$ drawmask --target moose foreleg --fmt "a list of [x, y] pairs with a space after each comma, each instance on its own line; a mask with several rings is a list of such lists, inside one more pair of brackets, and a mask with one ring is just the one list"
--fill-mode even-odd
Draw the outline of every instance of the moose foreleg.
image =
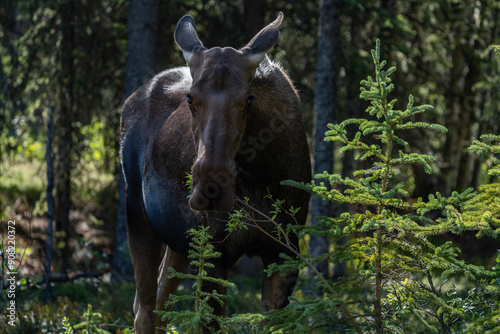
[[[168, 268], [171, 267], [178, 272], [183, 273], [186, 271], [189, 264], [189, 259], [185, 256], [172, 250], [168, 247], [167, 247], [160, 267], [158, 279], [158, 284], [156, 306], [156, 310], [164, 310], [166, 301], [170, 295], [175, 293], [181, 281], [179, 278], [168, 278], [169, 273]], [[166, 326], [166, 323], [162, 323], [160, 319], [158, 318], [157, 328], [161, 326]], [[160, 331], [157, 329], [158, 333], [164, 333], [164, 331]]]
[[130, 253], [135, 275], [136, 287], [136, 295], [134, 305], [135, 318], [134, 323], [137, 334], [153, 334], [155, 330], [155, 314], [153, 313], [156, 303], [157, 284], [158, 270], [161, 258], [161, 242], [153, 231], [151, 225], [145, 218], [141, 210], [136, 210], [131, 205], [127, 205], [128, 240]]
[[[298, 275], [298, 271], [285, 273], [282, 277], [277, 271], [268, 277], [267, 273], [263, 273], [262, 282], [262, 298], [261, 303], [262, 311], [266, 312], [271, 310], [284, 308], [289, 302], [288, 298], [292, 293], [297, 281]], [[268, 268], [266, 264], [264, 268]]]

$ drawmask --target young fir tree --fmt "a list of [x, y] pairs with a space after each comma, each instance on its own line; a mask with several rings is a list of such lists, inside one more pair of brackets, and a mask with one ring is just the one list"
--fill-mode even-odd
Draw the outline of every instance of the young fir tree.
[[101, 328], [102, 324], [102, 315], [97, 312], [93, 312], [92, 307], [89, 303], [87, 306], [87, 312], [83, 313], [84, 321], [72, 327], [69, 321], [65, 316], [62, 322], [63, 328], [65, 334], [72, 334], [76, 331], [77, 333], [92, 334], [111, 334], [110, 332], [105, 330]]
[[[317, 225], [295, 229], [301, 238], [309, 234], [330, 236], [334, 241], [342, 237], [350, 237], [345, 244], [320, 257], [312, 258], [306, 254], [296, 259], [289, 258], [285, 264], [273, 269], [284, 270], [300, 268], [325, 259], [332, 263], [348, 261], [354, 272], [351, 276], [334, 283], [320, 277], [325, 293], [323, 298], [311, 300], [294, 299], [287, 309], [272, 313], [268, 328], [270, 332], [280, 330], [286, 333], [300, 333], [307, 329], [340, 329], [348, 332], [369, 333], [443, 333], [462, 330], [479, 319], [487, 319], [491, 314], [490, 310], [498, 296], [498, 287], [490, 284], [497, 274], [482, 267], [468, 264], [459, 259], [460, 250], [451, 243], [435, 237], [449, 232], [460, 233], [466, 230], [478, 230], [478, 237], [485, 235], [497, 236], [499, 231], [497, 219], [484, 214], [481, 220], [464, 218], [476, 197], [471, 189], [460, 194], [455, 192], [448, 198], [438, 193], [429, 195], [428, 200], [410, 198], [405, 183], [397, 179], [404, 167], [413, 164], [421, 164], [428, 173], [433, 172], [430, 163], [436, 161], [434, 157], [417, 153], [409, 153], [409, 144], [400, 136], [403, 131], [417, 128], [442, 132], [447, 130], [440, 125], [410, 121], [414, 115], [434, 109], [430, 105], [414, 106], [413, 96], [409, 97], [405, 110], [396, 109], [396, 99], [390, 100], [389, 95], [394, 87], [390, 77], [396, 67], [384, 69], [386, 62], [380, 60], [380, 44], [377, 40], [376, 49], [371, 51], [376, 74], [362, 81], [360, 97], [372, 103], [367, 109], [368, 119], [349, 119], [337, 124], [330, 124], [325, 140], [342, 143], [341, 151], [355, 150], [359, 161], [374, 162], [369, 168], [357, 170], [351, 178], [325, 172], [315, 176], [316, 179], [327, 180], [333, 187], [326, 187], [323, 182], [304, 184], [288, 181], [283, 183], [305, 189], [326, 201], [353, 204], [357, 209], [355, 213], [346, 212], [337, 217], [322, 217]], [[452, 283], [456, 277], [465, 277], [474, 288], [460, 290]], [[357, 126], [358, 130], [351, 139], [347, 130], [349, 126]], [[438, 212], [438, 218], [430, 218]]]
[[[220, 294], [215, 291], [209, 292], [202, 291], [202, 285], [207, 282], [214, 283], [233, 289], [237, 286], [223, 279], [214, 278], [207, 275], [207, 268], [212, 268], [213, 264], [208, 261], [221, 256], [220, 252], [215, 251], [214, 247], [209, 241], [213, 238], [209, 232], [209, 227], [200, 226], [196, 229], [190, 229], [188, 232], [192, 238], [188, 255], [191, 260], [191, 264], [197, 271], [196, 275], [185, 273], [176, 272], [173, 268], [167, 268], [171, 273], [168, 278], [176, 277], [183, 279], [190, 279], [194, 281], [193, 288], [195, 292], [191, 295], [171, 295], [165, 304], [166, 311], [154, 311], [161, 316], [163, 321], [168, 321], [171, 325], [166, 332], [172, 332], [174, 327], [178, 333], [188, 334], [191, 333], [201, 333], [203, 328], [207, 328], [211, 331], [215, 331], [210, 327], [215, 323], [222, 324], [223, 318], [213, 314], [213, 308], [208, 304], [212, 299], [224, 306], [226, 296]], [[175, 311], [169, 310], [174, 304], [186, 301], [193, 301], [193, 309], [187, 309], [180, 311]]]

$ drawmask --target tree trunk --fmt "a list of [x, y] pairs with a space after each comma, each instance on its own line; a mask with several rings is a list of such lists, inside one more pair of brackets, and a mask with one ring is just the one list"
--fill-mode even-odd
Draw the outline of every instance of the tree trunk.
[[53, 229], [54, 207], [53, 188], [54, 182], [54, 178], [52, 158], [52, 148], [53, 132], [54, 108], [50, 106], [49, 113], [49, 119], [47, 125], [47, 133], [46, 154], [45, 156], [47, 168], [47, 188], [46, 192], [47, 202], [47, 213], [46, 250], [44, 268], [45, 266], [45, 285], [46, 283], [44, 298], [46, 303], [51, 297], [51, 290], [50, 281], [52, 261], [53, 245]]
[[75, 108], [74, 93], [75, 73], [73, 52], [75, 47], [74, 6], [73, 0], [69, 0], [61, 6], [61, 28], [62, 32], [61, 49], [61, 66], [59, 75], [59, 86], [60, 90], [59, 103], [59, 113], [57, 121], [57, 146], [55, 187], [56, 189], [56, 204], [55, 211], [56, 229], [60, 238], [64, 248], [60, 250], [61, 272], [65, 274], [68, 269], [70, 252], [67, 249], [69, 245], [69, 238], [70, 222], [69, 215], [71, 207], [71, 174], [73, 167], [72, 156], [74, 152], [74, 128]]
[[156, 50], [158, 23], [159, 0], [131, 0], [129, 12], [128, 35], [127, 55], [125, 73], [125, 86], [124, 99], [128, 98], [132, 93], [148, 81], [152, 76], [156, 74], [155, 68], [156, 62]]
[[459, 132], [461, 121], [460, 122], [461, 104], [460, 97], [462, 93], [462, 89], [461, 85], [462, 73], [464, 66], [464, 58], [461, 45], [456, 45], [452, 51], [452, 67], [450, 73], [449, 87], [445, 95], [447, 101], [446, 105], [447, 109], [445, 125], [448, 130], [445, 145], [443, 151], [443, 159], [444, 165], [442, 169], [442, 174], [440, 178], [440, 192], [446, 196], [450, 194], [456, 182], [458, 175], [458, 168], [460, 159], [462, 143]]
[[[339, 11], [340, 1], [336, 0], [323, 0], [320, 13], [319, 34], [315, 98], [314, 150], [314, 174], [321, 173], [325, 171], [332, 171], [333, 165], [333, 146], [332, 142], [324, 142], [324, 134], [327, 129], [327, 124], [334, 121], [334, 110], [336, 90], [335, 84], [336, 76], [336, 65], [338, 45], [339, 19]], [[331, 216], [332, 212], [331, 203], [317, 198], [312, 200], [311, 209], [311, 218], [312, 224], [316, 224], [319, 217], [326, 216]], [[310, 251], [312, 256], [316, 257], [328, 252], [330, 243], [328, 238], [323, 236], [311, 236], [310, 241]], [[321, 272], [324, 277], [328, 277], [328, 263], [324, 261], [317, 264], [317, 269]]]
[[[128, 38], [127, 55], [125, 73], [125, 86], [124, 99], [128, 98], [131, 94], [149, 80], [155, 73], [157, 32], [158, 26], [159, 0], [131, 0], [129, 11]], [[133, 269], [129, 255], [127, 244], [126, 213], [125, 190], [125, 184], [121, 168], [119, 174], [119, 200], [114, 242], [114, 253], [112, 267], [113, 275], [114, 279], [123, 280], [129, 280], [133, 279]]]
[[447, 102], [447, 112], [445, 122], [448, 131], [443, 152], [444, 166], [439, 184], [441, 193], [448, 195], [455, 190], [460, 191], [467, 187], [471, 184], [473, 175], [472, 168], [476, 157], [468, 155], [465, 148], [469, 145], [472, 134], [473, 123], [477, 123], [479, 115], [475, 114], [477, 106], [476, 106], [474, 86], [481, 78], [479, 64], [475, 54], [477, 49], [482, 49], [478, 41], [472, 38], [480, 29], [480, 22], [476, 17], [476, 6], [471, 6], [463, 8], [458, 8], [454, 14], [460, 24], [453, 39], [457, 41], [452, 51], [452, 67], [450, 73], [449, 87], [445, 95]]
[[464, 57], [468, 68], [468, 72], [464, 79], [462, 111], [463, 117], [460, 126], [460, 132], [463, 138], [463, 146], [461, 152], [457, 181], [455, 187], [456, 190], [461, 191], [471, 186], [474, 173], [473, 171], [476, 160], [478, 156], [467, 151], [464, 147], [472, 145], [472, 138], [476, 137], [478, 128], [473, 125], [478, 123], [480, 116], [480, 112], [477, 108], [476, 101], [476, 95], [474, 91], [474, 86], [481, 80], [481, 76], [478, 62], [475, 57], [475, 49], [478, 43], [473, 43], [475, 44], [465, 51]]

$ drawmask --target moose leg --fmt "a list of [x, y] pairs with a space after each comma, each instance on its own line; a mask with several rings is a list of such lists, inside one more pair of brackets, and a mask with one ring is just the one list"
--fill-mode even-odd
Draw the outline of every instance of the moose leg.
[[134, 325], [137, 333], [144, 334], [154, 334], [155, 318], [153, 311], [155, 309], [156, 301], [157, 284], [158, 270], [161, 258], [161, 242], [154, 232], [150, 224], [146, 219], [140, 207], [136, 208], [127, 203], [127, 212], [128, 240], [131, 258], [134, 270], [136, 285], [136, 295], [134, 305], [135, 318]]
[[[270, 276], [263, 272], [262, 283], [262, 298], [261, 303], [262, 311], [265, 312], [275, 309], [280, 309], [285, 307], [289, 302], [288, 298], [292, 293], [297, 281], [298, 275], [298, 271], [291, 272], [287, 272], [282, 277], [277, 271]], [[267, 261], [263, 258], [264, 264], [264, 268], [267, 268], [270, 263], [275, 261]]]
[[[172, 267], [178, 272], [184, 273], [186, 271], [189, 264], [189, 259], [185, 256], [172, 250], [167, 246], [159, 271], [156, 306], [156, 310], [163, 310], [165, 306], [165, 303], [169, 296], [171, 294], [175, 293], [179, 284], [182, 280], [178, 278], [168, 278], [169, 273], [167, 268]], [[158, 317], [157, 329], [161, 326], [166, 326], [166, 324], [161, 322]], [[164, 331], [160, 332], [164, 334]]]

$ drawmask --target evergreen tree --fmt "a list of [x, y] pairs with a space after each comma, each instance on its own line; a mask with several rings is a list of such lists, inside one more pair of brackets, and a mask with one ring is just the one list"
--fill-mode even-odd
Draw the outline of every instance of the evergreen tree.
[[[385, 71], [386, 62], [380, 60], [380, 44], [377, 40], [376, 48], [372, 53], [376, 75], [363, 80], [360, 97], [370, 102], [367, 112], [369, 119], [349, 119], [337, 124], [330, 124], [325, 140], [343, 143], [341, 151], [355, 150], [357, 160], [374, 162], [369, 168], [356, 170], [352, 178], [325, 172], [314, 177], [329, 181], [331, 188], [322, 183], [300, 184], [290, 181], [284, 182], [307, 190], [327, 201], [353, 204], [357, 206], [356, 214], [344, 213], [337, 217], [322, 217], [318, 225], [300, 228], [299, 236], [310, 234], [330, 236], [334, 240], [346, 236], [351, 237], [347, 243], [320, 257], [309, 257], [308, 262], [312, 263], [327, 259], [332, 263], [348, 260], [354, 268], [353, 275], [336, 283], [322, 281], [326, 294], [325, 299], [305, 302], [295, 300], [287, 310], [277, 311], [285, 321], [278, 321], [279, 317], [273, 317], [272, 325], [286, 332], [300, 332], [313, 319], [316, 327], [339, 326], [336, 316], [340, 307], [351, 321], [350, 330], [361, 332], [446, 332], [467, 326], [473, 317], [485, 318], [499, 288], [486, 284], [497, 274], [482, 267], [468, 264], [458, 258], [460, 251], [449, 242], [441, 242], [433, 236], [472, 230], [478, 231], [478, 237], [485, 235], [496, 236], [498, 232], [491, 223], [485, 224], [476, 220], [464, 221], [469, 203], [475, 199], [472, 189], [445, 197], [438, 193], [429, 195], [428, 201], [410, 199], [404, 182], [397, 179], [405, 165], [420, 164], [428, 174], [432, 172], [433, 156], [415, 153], [405, 153], [409, 143], [402, 139], [400, 133], [415, 128], [445, 132], [444, 126], [412, 121], [411, 117], [432, 109], [430, 105], [414, 106], [414, 98], [410, 96], [405, 110], [395, 110], [396, 102], [387, 97], [394, 88], [390, 75], [396, 70], [393, 66]], [[444, 284], [457, 275], [465, 276], [475, 287], [467, 292], [471, 300], [475, 300], [475, 310], [466, 309], [470, 299], [455, 297], [459, 292], [455, 285]], [[290, 266], [303, 267], [303, 259], [290, 259], [284, 266], [289, 270]], [[347, 129], [355, 124], [359, 128], [353, 138], [349, 138]], [[430, 213], [440, 212], [437, 218], [432, 219]], [[303, 320], [301, 326], [289, 319]], [[345, 191], [339, 191], [340, 186], [346, 187]]]
[[[200, 226], [196, 229], [190, 229], [187, 233], [192, 236], [188, 258], [192, 260], [191, 265], [197, 270], [197, 274], [181, 273], [172, 268], [168, 268], [171, 273], [168, 278], [192, 279], [194, 282], [193, 287], [194, 291], [194, 295], [175, 295], [171, 296], [165, 305], [166, 311], [154, 311], [158, 314], [162, 316], [162, 321], [167, 321], [181, 333], [201, 333], [202, 328], [207, 328], [212, 332], [216, 331], [212, 328], [216, 322], [219, 327], [222, 321], [222, 318], [213, 314], [213, 309], [210, 305], [211, 299], [224, 306], [226, 296], [218, 293], [215, 290], [210, 293], [201, 291], [203, 283], [215, 283], [224, 287], [235, 288], [234, 284], [222, 279], [213, 278], [207, 275], [207, 268], [213, 268], [213, 264], [209, 260], [221, 256], [220, 252], [215, 251], [214, 247], [210, 242], [211, 236], [209, 232], [209, 227]], [[186, 301], [194, 301], [193, 310], [174, 311], [169, 310], [174, 304]]]

